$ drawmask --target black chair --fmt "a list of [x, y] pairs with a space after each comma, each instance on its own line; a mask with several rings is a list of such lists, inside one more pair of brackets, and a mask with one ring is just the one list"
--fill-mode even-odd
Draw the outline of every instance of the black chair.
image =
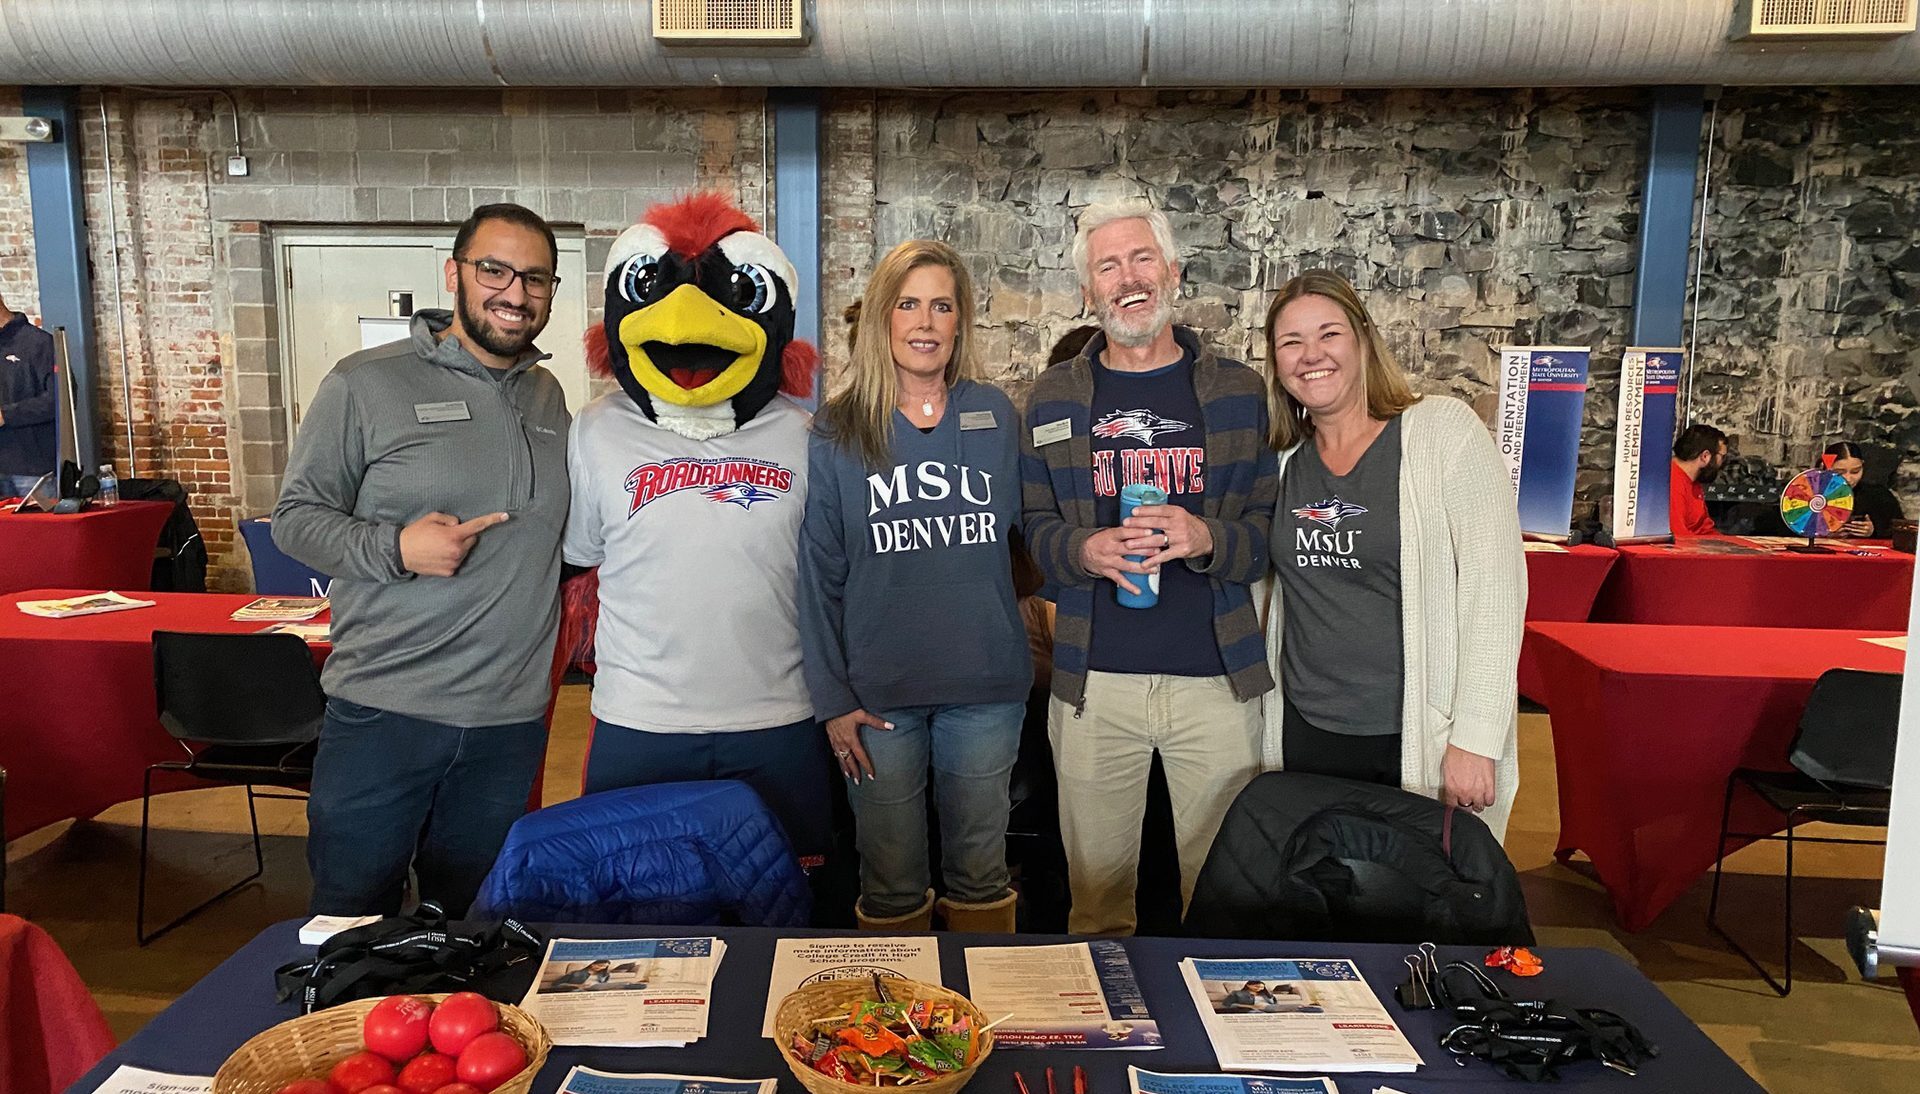
[[[1888, 824], [1902, 676], [1836, 668], [1820, 675], [1805, 707], [1788, 758], [1795, 770], [1784, 772], [1737, 768], [1727, 780], [1707, 922], [1782, 998], [1792, 991], [1794, 847], [1796, 842], [1885, 846], [1885, 839], [1795, 836], [1796, 825], [1813, 820], [1851, 826], [1884, 827]], [[1785, 897], [1783, 911], [1783, 978], [1779, 981], [1716, 921], [1726, 846], [1729, 838], [1785, 842]], [[1785, 834], [1732, 832], [1729, 827], [1736, 789], [1742, 786], [1785, 816]]]
[[[297, 636], [280, 634], [209, 634], [156, 631], [152, 638], [160, 723], [181, 743], [186, 759], [149, 765], [144, 778], [136, 923], [137, 940], [143, 946], [262, 876], [264, 862], [255, 806], [256, 798], [303, 799], [302, 795], [256, 793], [255, 785], [299, 788], [311, 780], [315, 750], [326, 704], [307, 644]], [[216, 783], [246, 786], [256, 866], [253, 873], [148, 934], [145, 925], [151, 799], [154, 773], [161, 771], [183, 772]]]

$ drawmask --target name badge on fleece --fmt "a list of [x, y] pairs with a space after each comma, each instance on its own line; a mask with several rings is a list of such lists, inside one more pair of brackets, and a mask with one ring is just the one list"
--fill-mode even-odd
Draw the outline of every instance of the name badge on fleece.
[[414, 404], [418, 424], [426, 424], [470, 420], [471, 416], [467, 404], [464, 400], [446, 402]]
[[1061, 419], [1036, 427], [1033, 431], [1033, 442], [1036, 448], [1045, 446], [1071, 437], [1071, 419]]
[[997, 422], [993, 411], [962, 412], [959, 417], [961, 431], [992, 429], [997, 428]]

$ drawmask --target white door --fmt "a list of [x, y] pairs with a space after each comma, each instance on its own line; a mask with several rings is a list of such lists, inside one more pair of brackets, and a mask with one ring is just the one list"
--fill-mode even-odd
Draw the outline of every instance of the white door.
[[[286, 296], [283, 302], [283, 387], [292, 429], [296, 430], [321, 381], [341, 359], [370, 344], [405, 336], [401, 319], [422, 307], [453, 308], [453, 295], [445, 290], [443, 267], [452, 243], [443, 229], [414, 239], [389, 233], [376, 237], [316, 234], [278, 236]], [[577, 413], [588, 399], [588, 381], [581, 338], [587, 322], [583, 240], [560, 238], [560, 285], [553, 302], [549, 324], [537, 343], [555, 355], [544, 364], [562, 384], [570, 411]]]

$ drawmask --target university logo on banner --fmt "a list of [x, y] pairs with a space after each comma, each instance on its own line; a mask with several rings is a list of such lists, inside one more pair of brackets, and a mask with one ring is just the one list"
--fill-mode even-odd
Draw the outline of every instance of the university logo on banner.
[[1517, 503], [1522, 532], [1553, 539], [1565, 539], [1569, 532], [1591, 351], [1589, 347], [1502, 347], [1500, 353], [1499, 406], [1494, 427], [1495, 439], [1508, 468]]
[[1611, 532], [1616, 543], [1660, 539], [1670, 536], [1669, 457], [1676, 428], [1678, 380], [1684, 359], [1683, 350], [1637, 347], [1626, 350], [1622, 362], [1615, 450], [1615, 469]]

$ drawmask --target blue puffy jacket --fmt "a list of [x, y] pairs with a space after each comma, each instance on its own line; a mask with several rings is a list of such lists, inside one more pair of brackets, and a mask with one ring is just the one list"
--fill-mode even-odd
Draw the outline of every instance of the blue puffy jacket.
[[475, 919], [517, 918], [526, 921], [693, 925], [805, 926], [811, 911], [810, 889], [780, 826], [756, 793], [743, 782], [727, 780], [659, 784], [602, 792], [536, 811], [516, 821], [468, 916]]

